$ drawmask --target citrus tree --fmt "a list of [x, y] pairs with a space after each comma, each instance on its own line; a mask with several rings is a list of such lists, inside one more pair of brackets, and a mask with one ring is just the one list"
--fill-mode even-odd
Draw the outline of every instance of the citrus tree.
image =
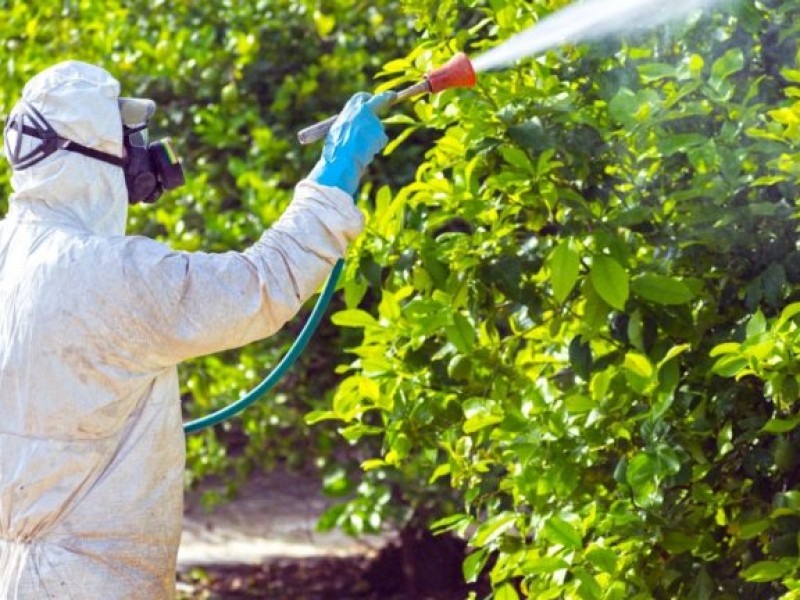
[[[742, 2], [734, 9], [697, 16], [648, 36], [559, 49], [502, 71], [479, 74], [477, 87], [418, 100], [408, 114], [394, 117], [396, 139], [430, 146], [409, 184], [379, 189], [345, 283], [346, 308], [333, 315], [333, 323], [359, 333], [331, 406], [307, 416], [310, 423], [337, 421], [346, 439], [376, 450], [364, 463], [358, 498], [333, 510], [326, 519], [358, 531], [390, 517], [464, 535], [473, 550], [463, 565], [468, 581], [488, 572], [496, 598], [790, 598], [799, 595], [800, 487], [797, 442], [798, 261], [796, 210], [800, 72], [797, 55], [800, 2]], [[567, 2], [509, 0], [461, 3], [407, 0], [422, 40], [406, 58], [387, 63], [381, 73], [387, 88], [409, 82], [462, 48], [474, 55], [534, 23]]]

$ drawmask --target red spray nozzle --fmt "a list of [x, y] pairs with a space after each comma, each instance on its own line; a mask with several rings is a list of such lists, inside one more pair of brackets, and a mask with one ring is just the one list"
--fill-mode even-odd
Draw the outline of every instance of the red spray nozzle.
[[472, 64], [466, 54], [461, 52], [454, 55], [447, 63], [431, 72], [426, 77], [430, 86], [431, 92], [437, 93], [446, 89], [460, 87], [473, 87], [476, 82], [476, 76]]

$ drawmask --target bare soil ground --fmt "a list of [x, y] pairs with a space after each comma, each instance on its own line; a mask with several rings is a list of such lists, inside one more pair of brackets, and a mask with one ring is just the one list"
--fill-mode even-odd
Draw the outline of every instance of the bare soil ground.
[[460, 566], [464, 551], [463, 544], [450, 538], [434, 538], [421, 531], [397, 533], [354, 539], [338, 531], [317, 532], [315, 522], [331, 501], [323, 496], [317, 480], [283, 472], [276, 472], [252, 479], [241, 491], [237, 499], [208, 513], [199, 506], [199, 494], [188, 495], [182, 543], [179, 553], [178, 592], [182, 600], [250, 599], [254, 598], [306, 600], [459, 600], [467, 597], [468, 589], [462, 583]]

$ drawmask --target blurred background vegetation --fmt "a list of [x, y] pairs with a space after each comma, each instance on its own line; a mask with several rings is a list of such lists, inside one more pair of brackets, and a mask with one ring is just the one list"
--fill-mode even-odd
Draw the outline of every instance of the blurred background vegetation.
[[[481, 77], [475, 90], [446, 92], [399, 108], [386, 125], [395, 142], [370, 170], [358, 199], [368, 216], [367, 232], [353, 248], [334, 314], [278, 392], [224, 426], [188, 438], [187, 485], [211, 482], [210, 504], [231, 493], [251, 472], [280, 465], [317, 472], [324, 490], [343, 499], [321, 522], [354, 533], [391, 527], [458, 532], [473, 548], [462, 569], [468, 581], [488, 572], [496, 598], [798, 598], [800, 512], [798, 268], [796, 209], [800, 115], [799, 0], [743, 0], [727, 10], [700, 14], [649, 34], [558, 50]], [[4, 3], [0, 17], [5, 84], [0, 91], [0, 112], [7, 112], [27, 78], [56, 60], [75, 58], [103, 65], [120, 79], [125, 94], [153, 97], [159, 104], [154, 135], [172, 135], [185, 159], [189, 184], [152, 207], [131, 210], [130, 231], [162, 239], [177, 249], [216, 251], [243, 248], [279, 215], [320, 150], [295, 143], [296, 130], [336, 111], [353, 92], [409, 83], [462, 48], [473, 56], [569, 3], [561, 0], [421, 0], [353, 2], [85, 2]], [[299, 330], [299, 319], [273, 340], [182, 365], [183, 399], [187, 419], [233, 400], [260, 379]]]

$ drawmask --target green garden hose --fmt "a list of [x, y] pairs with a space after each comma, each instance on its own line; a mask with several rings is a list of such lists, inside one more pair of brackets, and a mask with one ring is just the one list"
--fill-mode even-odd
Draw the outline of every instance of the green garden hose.
[[220, 423], [238, 414], [262, 397], [275, 386], [284, 375], [293, 365], [304, 350], [309, 340], [316, 330], [331, 300], [345, 262], [340, 259], [336, 263], [323, 288], [317, 301], [302, 330], [287, 352], [271, 372], [255, 387], [240, 399], [221, 409], [203, 417], [184, 424], [184, 433], [189, 434]]

